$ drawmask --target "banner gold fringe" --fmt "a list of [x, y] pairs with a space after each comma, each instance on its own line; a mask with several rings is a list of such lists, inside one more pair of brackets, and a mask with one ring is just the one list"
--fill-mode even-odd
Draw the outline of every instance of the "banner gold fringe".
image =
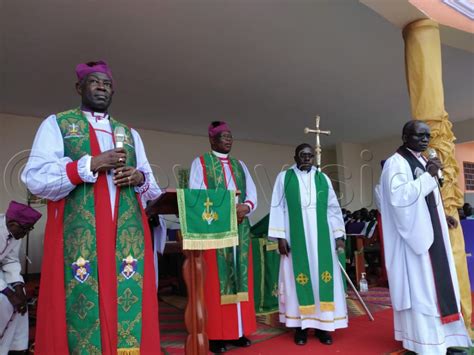
[[140, 355], [140, 349], [138, 348], [128, 348], [130, 349], [124, 348], [119, 348], [121, 349], [117, 349], [117, 355]]
[[238, 239], [238, 235], [232, 237], [223, 239], [214, 239], [192, 240], [183, 238], [183, 250], [201, 250], [218, 249], [236, 246], [239, 244]]
[[299, 306], [299, 311], [301, 315], [307, 315], [316, 313], [316, 306], [314, 305], [309, 305], [305, 306]]

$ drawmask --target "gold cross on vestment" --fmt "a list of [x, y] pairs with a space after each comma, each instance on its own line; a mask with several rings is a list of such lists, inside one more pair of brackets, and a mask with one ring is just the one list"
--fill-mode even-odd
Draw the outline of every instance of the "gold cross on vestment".
[[307, 284], [309, 280], [309, 279], [304, 273], [300, 273], [296, 278], [296, 281], [303, 286]]
[[326, 271], [321, 274], [321, 278], [325, 283], [329, 282], [332, 278], [331, 274], [327, 271]]
[[205, 201], [204, 205], [206, 208], [206, 212], [210, 213], [208, 212], [210, 212], [210, 208], [213, 204], [213, 202], [208, 198], [210, 197], [207, 197], [206, 202]]
[[315, 148], [316, 162], [316, 167], [319, 172], [321, 169], [321, 155], [322, 151], [320, 141], [320, 134], [327, 135], [329, 136], [331, 133], [331, 131], [326, 131], [320, 130], [319, 124], [320, 122], [320, 117], [318, 114], [315, 119], [316, 123], [316, 125], [315, 129], [311, 129], [307, 127], [303, 130], [305, 134], [311, 133], [315, 134], [316, 140]]

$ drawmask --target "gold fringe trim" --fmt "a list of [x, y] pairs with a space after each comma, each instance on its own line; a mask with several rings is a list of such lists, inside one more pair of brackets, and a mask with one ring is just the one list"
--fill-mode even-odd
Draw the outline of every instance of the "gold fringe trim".
[[220, 239], [211, 239], [195, 240], [183, 238], [183, 250], [201, 250], [218, 249], [236, 246], [238, 246], [238, 236], [233, 237]]
[[335, 309], [335, 307], [334, 302], [320, 302], [320, 310], [323, 311], [334, 311]]
[[140, 355], [140, 349], [138, 348], [119, 348], [121, 349], [117, 349], [117, 355]]
[[266, 244], [266, 251], [270, 251], [277, 250], [278, 248], [278, 243], [274, 243], [273, 242]]
[[221, 305], [232, 304], [234, 304], [240, 302], [244, 302], [249, 300], [248, 292], [241, 292], [236, 294], [230, 295], [221, 295]]
[[305, 315], [313, 314], [316, 313], [316, 309], [315, 305], [309, 305], [307, 306], [299, 306], [299, 310], [300, 314]]
[[318, 318], [310, 317], [292, 316], [288, 315], [285, 313], [279, 312], [279, 315], [284, 316], [288, 319], [299, 320], [312, 320], [324, 323], [334, 323], [335, 321], [344, 320], [348, 318], [347, 315], [343, 317], [336, 317], [332, 320], [326, 320]]

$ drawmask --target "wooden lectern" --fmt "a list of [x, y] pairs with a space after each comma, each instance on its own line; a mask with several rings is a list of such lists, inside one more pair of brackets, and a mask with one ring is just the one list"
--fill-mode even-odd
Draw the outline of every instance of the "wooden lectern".
[[[204, 292], [205, 266], [201, 250], [184, 250], [185, 260], [183, 267], [183, 273], [188, 295], [188, 299], [185, 311], [185, 325], [188, 333], [185, 345], [185, 353], [189, 355], [207, 355], [209, 345], [206, 331], [207, 315], [204, 303]], [[178, 215], [178, 207], [176, 190], [168, 189], [156, 199], [150, 202], [146, 209], [147, 216], [150, 217], [162, 214], [173, 214]]]

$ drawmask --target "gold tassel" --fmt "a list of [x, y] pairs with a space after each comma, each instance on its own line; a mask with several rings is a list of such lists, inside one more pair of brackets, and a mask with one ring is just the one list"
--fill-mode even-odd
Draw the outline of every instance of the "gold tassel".
[[140, 355], [140, 349], [138, 348], [119, 348], [121, 349], [117, 349], [117, 355]]

